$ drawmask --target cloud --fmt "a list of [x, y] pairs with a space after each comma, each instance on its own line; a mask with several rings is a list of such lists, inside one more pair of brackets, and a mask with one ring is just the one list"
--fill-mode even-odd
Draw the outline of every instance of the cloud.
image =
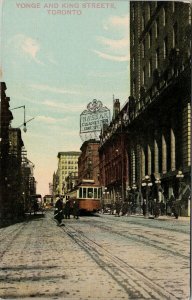
[[129, 41], [127, 37], [126, 37], [122, 39], [118, 39], [114, 40], [115, 39], [108, 39], [103, 37], [99, 37], [97, 38], [100, 43], [109, 47], [113, 50], [120, 50], [125, 49], [127, 50], [129, 43]]
[[47, 116], [41, 115], [39, 116], [38, 116], [34, 119], [36, 119], [42, 122], [42, 123], [51, 124], [55, 124], [60, 122], [64, 122], [67, 121], [67, 118], [55, 118]]
[[55, 108], [60, 110], [63, 109], [64, 111], [68, 110], [66, 111], [75, 112], [81, 112], [83, 110], [82, 105], [83, 104], [79, 105], [75, 104], [73, 105], [69, 103], [68, 104], [55, 102], [53, 101], [52, 101], [47, 100], [43, 102], [43, 105], [46, 105], [48, 107]]
[[80, 94], [80, 93], [74, 90], [69, 90], [62, 88], [52, 87], [48, 85], [35, 84], [31, 84], [31, 87], [36, 90], [44, 91], [48, 92], [46, 91], [58, 94], [73, 94], [75, 95]]
[[121, 16], [113, 16], [105, 20], [103, 24], [104, 25], [104, 29], [108, 31], [108, 34], [115, 37], [113, 39], [106, 37], [100, 36], [96, 37], [97, 41], [100, 45], [98, 50], [96, 49], [92, 51], [97, 54], [100, 57], [104, 59], [109, 60], [120, 62], [128, 61], [130, 56], [129, 53], [129, 17], [128, 15], [125, 15]]
[[30, 37], [26, 36], [22, 34], [18, 34], [14, 36], [14, 37], [11, 41], [19, 51], [21, 51], [26, 54], [29, 58], [33, 60], [37, 63], [39, 64], [43, 64], [38, 58], [37, 56], [40, 50], [40, 45], [37, 40], [34, 39]]
[[121, 28], [128, 30], [129, 26], [129, 16], [127, 13], [126, 15], [120, 16], [112, 16], [103, 22], [103, 26], [105, 30], [109, 30], [111, 27], [115, 27], [117, 30], [117, 28], [119, 29], [123, 29]]
[[117, 56], [104, 53], [96, 50], [91, 50], [98, 55], [100, 57], [104, 59], [109, 60], [120, 62], [124, 62], [129, 60], [128, 57], [128, 55], [122, 56]]
[[57, 122], [57, 119], [55, 118], [50, 117], [41, 115], [40, 115], [36, 117], [36, 119], [42, 121], [44, 123], [52, 124]]

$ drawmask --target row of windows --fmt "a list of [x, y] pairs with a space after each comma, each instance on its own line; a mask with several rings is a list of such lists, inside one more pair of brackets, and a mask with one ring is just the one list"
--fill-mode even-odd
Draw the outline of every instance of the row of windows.
[[[146, 56], [145, 55], [146, 50], [150, 49], [152, 47], [153, 43], [153, 32], [156, 39], [159, 35], [159, 31], [158, 26], [156, 21], [155, 24], [153, 31], [151, 30], [153, 29], [149, 30], [149, 31], [146, 38], [145, 39], [142, 44], [142, 57]], [[178, 26], [176, 21], [174, 25], [173, 24], [172, 37], [172, 46], [173, 48], [177, 45], [178, 41]], [[168, 39], [166, 36], [164, 39], [164, 47], [167, 48]], [[133, 32], [133, 38], [132, 36], [133, 44], [134, 45], [135, 36]]]
[[72, 159], [76, 159], [77, 160], [79, 156], [79, 155], [74, 156], [76, 155], [65, 155], [67, 156], [63, 156], [62, 159], [63, 160]]
[[76, 166], [64, 166], [63, 165], [62, 170], [65, 169], [71, 169], [74, 170], [79, 168]]
[[84, 188], [80, 187], [79, 190], [79, 198], [89, 198], [100, 199], [101, 195], [101, 188], [90, 188], [92, 187], [86, 188], [86, 187]]
[[78, 164], [78, 161], [66, 161], [61, 163], [63, 164], [61, 165], [72, 164]]
[[[151, 5], [154, 5], [154, 9], [156, 9], [157, 5], [157, 1], [152, 2], [154, 3], [148, 3], [147, 6], [143, 7], [143, 10], [144, 12], [142, 16], [142, 28], [143, 30], [146, 24], [150, 19], [153, 13], [153, 6]], [[163, 6], [162, 11], [162, 18], [161, 25], [162, 23], [165, 27], [166, 21], [167, 16], [165, 8]], [[132, 19], [134, 22], [136, 15], [136, 11], [134, 5], [132, 5], [131, 13], [132, 15]], [[176, 4], [174, 1], [170, 4], [172, 5], [171, 11], [172, 9], [172, 13], [174, 13], [176, 9]]]

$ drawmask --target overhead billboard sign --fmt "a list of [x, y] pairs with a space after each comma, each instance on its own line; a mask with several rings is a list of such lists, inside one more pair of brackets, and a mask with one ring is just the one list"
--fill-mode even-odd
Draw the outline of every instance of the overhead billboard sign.
[[104, 124], [109, 124], [110, 122], [110, 111], [107, 107], [103, 106], [103, 103], [99, 100], [94, 99], [94, 100], [87, 105], [87, 110], [83, 111], [80, 116], [80, 134], [83, 139], [86, 139], [93, 138], [93, 135], [94, 134], [90, 134], [95, 132], [94, 137], [98, 137], [101, 130]]

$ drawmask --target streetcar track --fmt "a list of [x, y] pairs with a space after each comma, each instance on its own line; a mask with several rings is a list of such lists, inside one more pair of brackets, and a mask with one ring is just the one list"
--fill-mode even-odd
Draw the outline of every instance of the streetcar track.
[[[6, 245], [4, 244], [5, 245], [4, 249], [0, 250], [0, 258], [2, 258], [6, 252], [7, 252], [10, 247], [14, 242], [17, 237], [19, 236], [25, 225], [23, 222], [19, 227], [19, 228], [14, 229], [10, 234], [9, 232], [9, 238], [7, 238], [7, 242]], [[1, 240], [2, 242], [2, 239]]]
[[[118, 222], [123, 222], [129, 224], [129, 223], [135, 225], [139, 225], [139, 226], [151, 228], [152, 227], [148, 224], [146, 223], [136, 222], [140, 219], [137, 219], [137, 221], [131, 220], [128, 215], [127, 217], [128, 219], [126, 220], [124, 216], [121, 216], [121, 217], [120, 221], [117, 217], [116, 220]], [[160, 226], [156, 226], [155, 222], [153, 222], [153, 228], [167, 231], [182, 233], [189, 235], [190, 233], [190, 229], [189, 229], [188, 233], [186, 230], [184, 230], [181, 228], [178, 229], [174, 227], [170, 228], [168, 228]], [[106, 216], [106, 219], [111, 221], [111, 218], [107, 218]], [[160, 219], [156, 219], [157, 223], [159, 221], [160, 223]], [[100, 214], [99, 216], [101, 217]], [[190, 226], [188, 227], [190, 228]]]
[[104, 248], [104, 247], [93, 240], [89, 238], [80, 230], [75, 229], [73, 226], [67, 224], [62, 230], [67, 233], [69, 237], [73, 239], [80, 247], [84, 249], [89, 256], [105, 271], [123, 288], [130, 297], [130, 299], [177, 299], [174, 294], [165, 291], [163, 287], [153, 282], [144, 274], [140, 271], [136, 270], [130, 265], [126, 262], [114, 255], [109, 251]]
[[[126, 232], [126, 234], [112, 229], [112, 228], [105, 225], [101, 225], [95, 224], [91, 226], [93, 226], [106, 231], [110, 232], [111, 234], [115, 234], [132, 240], [136, 242], [144, 244], [148, 246], [156, 248], [156, 249], [165, 251], [175, 256], [178, 256], [183, 258], [189, 260], [189, 255], [184, 255], [179, 252], [175, 250], [172, 250], [166, 247], [166, 244], [165, 247], [164, 247], [158, 244], [157, 245], [158, 241], [152, 240], [148, 240], [148, 238], [141, 235], [136, 235], [138, 234]], [[107, 222], [99, 222], [104, 224]]]

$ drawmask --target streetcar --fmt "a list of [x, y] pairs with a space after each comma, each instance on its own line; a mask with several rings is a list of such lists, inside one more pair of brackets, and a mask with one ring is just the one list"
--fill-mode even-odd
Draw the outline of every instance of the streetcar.
[[51, 195], [45, 195], [43, 198], [44, 206], [45, 208], [49, 208], [53, 207], [53, 196]]
[[41, 212], [43, 215], [44, 209], [44, 207], [42, 197], [40, 194], [36, 194], [34, 195], [30, 195], [30, 207], [29, 209], [30, 215], [33, 211], [35, 215], [37, 212]]
[[100, 203], [101, 195], [101, 187], [95, 184], [94, 180], [88, 179], [83, 179], [81, 183], [74, 187], [71, 191], [67, 192], [66, 196], [66, 200], [69, 199], [71, 208], [73, 208], [73, 205], [74, 201], [78, 201], [78, 204], [79, 210], [82, 214], [83, 213], [87, 212], [92, 213], [99, 211], [101, 207]]

